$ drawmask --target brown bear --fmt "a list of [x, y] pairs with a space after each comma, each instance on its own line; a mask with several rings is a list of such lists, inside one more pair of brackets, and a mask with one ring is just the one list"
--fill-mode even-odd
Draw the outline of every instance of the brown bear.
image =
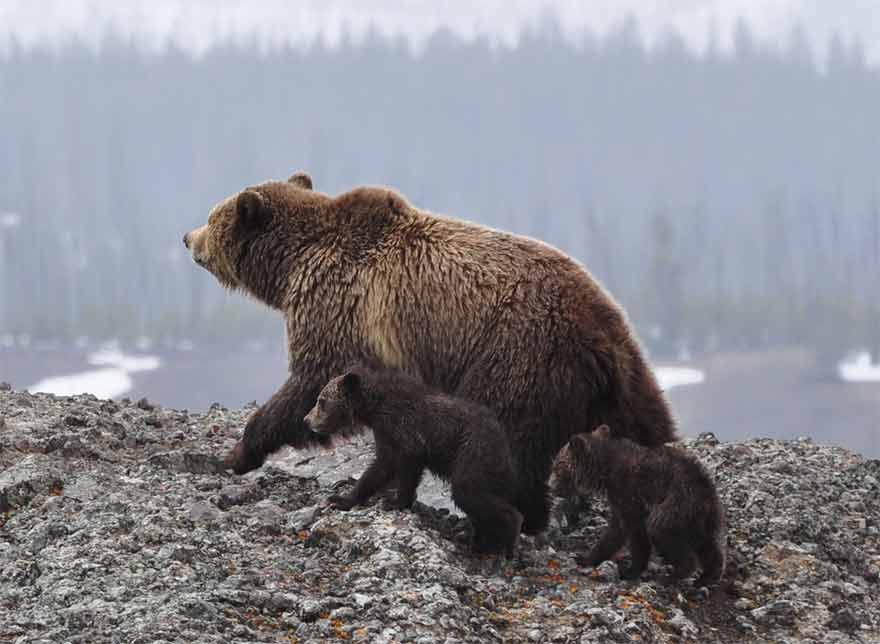
[[351, 434], [356, 427], [370, 427], [375, 439], [375, 457], [349, 495], [332, 495], [327, 501], [343, 511], [363, 503], [394, 480], [398, 489], [392, 507], [403, 509], [412, 506], [425, 468], [450, 483], [452, 499], [469, 517], [474, 527], [474, 547], [479, 552], [503, 552], [512, 556], [524, 517], [514, 506], [517, 483], [513, 458], [505, 432], [492, 411], [484, 406], [432, 390], [413, 378], [391, 370], [373, 370], [358, 365], [331, 380], [319, 394], [316, 404], [303, 421], [312, 432], [325, 437]]
[[[248, 293], [284, 314], [290, 374], [279, 390], [249, 418], [242, 437], [226, 461], [239, 474], [261, 467], [267, 455], [287, 444], [299, 449], [328, 442], [305, 429], [303, 418], [330, 377], [356, 362], [398, 369], [444, 392], [491, 407], [507, 431], [522, 486], [516, 506], [524, 516], [523, 531], [536, 534], [546, 527], [550, 506], [547, 482], [554, 456], [571, 435], [610, 422], [624, 435], [644, 445], [657, 445], [675, 439], [675, 425], [663, 395], [620, 306], [580, 264], [554, 248], [539, 241], [419, 210], [391, 189], [362, 187], [334, 197], [312, 190], [308, 176], [299, 172], [288, 181], [260, 183], [227, 198], [213, 208], [206, 225], [183, 236], [195, 262], [213, 273], [223, 286]], [[520, 424], [523, 418], [541, 418], [541, 424]]]
[[646, 448], [626, 439], [613, 439], [606, 424], [591, 433], [572, 436], [568, 452], [571, 481], [580, 493], [598, 492], [606, 494], [611, 510], [608, 525], [600, 540], [586, 556], [577, 558], [581, 565], [594, 566], [610, 558], [628, 542], [631, 559], [629, 567], [621, 569], [621, 578], [637, 579], [647, 566], [654, 545], [667, 563], [672, 564], [675, 578], [688, 577], [695, 569], [695, 554], [703, 572], [696, 582], [700, 586], [717, 582], [723, 573], [725, 561], [725, 516], [712, 479], [697, 459], [677, 447], [665, 446]]

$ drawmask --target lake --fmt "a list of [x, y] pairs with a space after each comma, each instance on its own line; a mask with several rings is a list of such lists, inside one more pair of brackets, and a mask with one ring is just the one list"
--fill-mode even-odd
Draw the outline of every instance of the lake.
[[[808, 436], [820, 443], [841, 445], [869, 457], [880, 458], [880, 381], [848, 382], [818, 376], [808, 352], [799, 348], [761, 352], [719, 353], [685, 364], [655, 364], [684, 436], [710, 431], [723, 441], [758, 437], [789, 438]], [[228, 407], [238, 407], [250, 401], [264, 402], [285, 378], [286, 364], [284, 344], [280, 339], [274, 347], [272, 343], [229, 349], [149, 350], [144, 352], [116, 346], [87, 348], [31, 347], [0, 348], [0, 379], [21, 390], [40, 384], [60, 393], [73, 393], [72, 389], [83, 388], [102, 397], [147, 398], [164, 406], [201, 411], [216, 402]], [[853, 360], [852, 373], [871, 374], [870, 367]]]

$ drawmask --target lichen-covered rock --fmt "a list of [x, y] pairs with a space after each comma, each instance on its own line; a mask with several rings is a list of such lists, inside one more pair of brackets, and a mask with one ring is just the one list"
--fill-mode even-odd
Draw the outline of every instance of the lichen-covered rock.
[[613, 561], [597, 569], [579, 569], [574, 554], [592, 544], [604, 527], [604, 504], [591, 501], [577, 524], [555, 523], [543, 539], [522, 537], [517, 558], [501, 562], [472, 555], [466, 541], [468, 524], [449, 502], [447, 489], [427, 480], [412, 511], [385, 511], [381, 500], [343, 514], [324, 506], [325, 497], [349, 485], [367, 463], [371, 441], [362, 438], [324, 454], [285, 452], [261, 470], [242, 477], [223, 471], [215, 458], [233, 445], [248, 412], [214, 407], [199, 415], [165, 409], [153, 402], [100, 401], [90, 396], [62, 398], [0, 390], [0, 550], [0, 642], [232, 642], [573, 642], [880, 642], [880, 462], [802, 440], [787, 442], [758, 440], [733, 445], [704, 437], [685, 443], [712, 471], [728, 513], [729, 573], [721, 587], [708, 590], [663, 583], [667, 571], [655, 559], [639, 583], [619, 581]]

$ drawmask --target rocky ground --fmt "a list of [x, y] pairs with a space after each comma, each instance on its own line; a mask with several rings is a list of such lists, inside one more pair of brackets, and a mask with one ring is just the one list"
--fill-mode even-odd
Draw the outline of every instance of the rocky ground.
[[686, 443], [714, 473], [729, 514], [729, 565], [726, 583], [714, 590], [663, 584], [664, 568], [655, 561], [640, 583], [618, 581], [613, 564], [586, 571], [574, 565], [574, 552], [594, 542], [603, 524], [601, 504], [594, 504], [573, 531], [560, 516], [544, 539], [523, 538], [518, 556], [497, 568], [492, 560], [473, 556], [457, 538], [464, 521], [450, 509], [441, 485], [425, 484], [414, 512], [385, 511], [380, 500], [369, 507], [344, 513], [322, 507], [323, 498], [361, 472], [369, 453], [369, 440], [359, 440], [329, 453], [282, 453], [260, 470], [240, 478], [223, 471], [219, 458], [233, 444], [249, 410], [213, 409], [198, 415], [137, 402], [32, 395], [0, 386], [0, 642], [313, 642], [339, 640], [378, 642], [880, 642], [880, 464], [838, 448], [821, 447], [809, 441], [718, 443], [709, 435]]

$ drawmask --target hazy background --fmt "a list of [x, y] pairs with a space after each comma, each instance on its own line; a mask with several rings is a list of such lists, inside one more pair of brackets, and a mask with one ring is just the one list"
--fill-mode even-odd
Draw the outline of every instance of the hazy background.
[[[0, 378], [22, 388], [97, 367], [129, 380], [105, 394], [147, 395], [164, 404], [193, 408], [265, 399], [283, 379], [285, 368], [279, 317], [242, 297], [228, 295], [188, 258], [181, 234], [204, 222], [213, 203], [249, 184], [308, 170], [319, 190], [333, 194], [364, 182], [392, 185], [421, 207], [544, 239], [580, 259], [625, 305], [655, 364], [696, 368], [702, 381], [669, 389], [685, 434], [711, 430], [723, 438], [808, 435], [880, 456], [880, 324], [880, 5], [869, 0], [830, 3], [817, 0], [524, 2], [442, 3], [424, 2], [104, 2], [0, 2]], [[95, 350], [110, 341], [119, 352], [160, 357], [160, 368], [96, 357]]]

